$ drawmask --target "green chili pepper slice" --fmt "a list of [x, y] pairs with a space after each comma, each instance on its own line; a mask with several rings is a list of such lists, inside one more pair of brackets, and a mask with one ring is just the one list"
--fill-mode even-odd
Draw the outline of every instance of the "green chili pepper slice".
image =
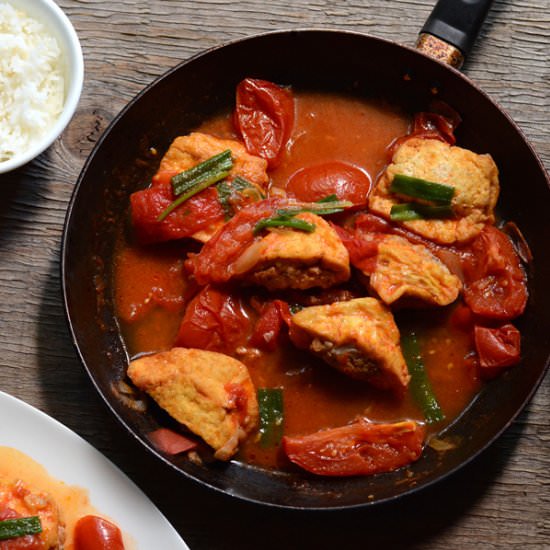
[[417, 336], [413, 330], [409, 332], [401, 335], [401, 347], [411, 378], [409, 386], [413, 399], [421, 409], [428, 424], [442, 421], [445, 417], [438, 402], [425, 369]]
[[260, 445], [265, 448], [278, 445], [282, 438], [284, 429], [284, 420], [283, 391], [279, 388], [258, 388], [257, 393], [259, 410], [260, 426], [259, 430], [260, 436]]
[[32, 516], [30, 517], [8, 519], [0, 521], [0, 540], [4, 540], [23, 536], [37, 534], [41, 532], [42, 530], [41, 522], [38, 516]]
[[423, 179], [396, 173], [389, 188], [390, 192], [396, 193], [410, 197], [433, 202], [442, 205], [450, 205], [455, 192], [455, 188], [449, 185], [433, 182]]

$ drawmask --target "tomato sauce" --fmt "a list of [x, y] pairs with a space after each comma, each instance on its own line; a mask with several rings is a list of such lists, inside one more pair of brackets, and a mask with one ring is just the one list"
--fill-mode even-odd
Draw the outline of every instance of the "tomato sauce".
[[[277, 167], [269, 173], [271, 190], [284, 189], [290, 177], [301, 169], [328, 161], [346, 162], [361, 170], [373, 183], [387, 164], [389, 147], [397, 138], [406, 134], [410, 124], [410, 117], [395, 107], [379, 101], [316, 93], [296, 93], [294, 129]], [[274, 351], [249, 353], [238, 348], [233, 355], [247, 365], [256, 387], [284, 387], [285, 436], [309, 434], [323, 428], [343, 426], [361, 415], [374, 420], [393, 422], [406, 419], [423, 421], [423, 415], [408, 395], [402, 398], [374, 389], [350, 379], [312, 356], [293, 347], [287, 340]], [[115, 270], [115, 302], [124, 338], [131, 356], [170, 349], [174, 344], [184, 309], [184, 302], [191, 299], [193, 292], [180, 267], [190, 244], [180, 243], [142, 248], [126, 242], [122, 235]], [[453, 306], [438, 310], [425, 310], [412, 314], [420, 328], [422, 349], [428, 374], [446, 419], [428, 429], [433, 433], [454, 419], [467, 405], [480, 387], [477, 371], [469, 364], [468, 357], [473, 350], [473, 342], [469, 334], [452, 325], [449, 319]], [[284, 467], [288, 462], [279, 449], [261, 449], [253, 436], [242, 447], [239, 455], [242, 460], [266, 467]], [[225, 115], [204, 123], [198, 130], [224, 138], [235, 138], [231, 116]], [[253, 323], [258, 317], [258, 312], [252, 306], [246, 311]], [[395, 316], [399, 326], [400, 313]], [[185, 300], [178, 299], [189, 294]]]

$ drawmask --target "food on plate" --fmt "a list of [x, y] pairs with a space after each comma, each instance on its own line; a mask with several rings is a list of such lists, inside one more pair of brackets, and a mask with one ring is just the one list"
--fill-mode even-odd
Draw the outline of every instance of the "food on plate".
[[369, 210], [386, 218], [391, 218], [392, 207], [401, 204], [425, 204], [430, 202], [403, 192], [393, 192], [391, 187], [396, 175], [405, 175], [449, 186], [455, 190], [451, 202], [452, 214], [448, 217], [437, 219], [413, 219], [395, 222], [406, 228], [432, 241], [444, 244], [463, 243], [478, 235], [486, 224], [492, 224], [494, 220], [494, 210], [499, 194], [498, 170], [491, 156], [487, 154], [478, 154], [440, 140], [413, 137], [404, 141], [395, 151], [391, 162], [378, 182], [369, 198]]
[[248, 435], [257, 424], [258, 410], [255, 390], [246, 366], [234, 358], [215, 352], [196, 349], [175, 348], [137, 359], [131, 362], [127, 374], [137, 387], [147, 392], [164, 409], [173, 417], [205, 440], [215, 451], [215, 456], [221, 460], [227, 460], [237, 451], [239, 443]]
[[499, 191], [498, 169], [488, 153], [457, 147], [454, 132], [461, 119], [450, 107], [438, 104], [411, 115], [386, 102], [349, 95], [301, 91], [264, 80], [246, 78], [236, 86], [234, 109], [205, 121], [191, 133], [174, 137], [147, 189], [134, 191], [130, 203], [130, 228], [121, 227], [115, 266], [115, 306], [130, 359], [128, 381], [151, 396], [149, 414], [157, 424], [147, 436], [159, 451], [196, 462], [234, 459], [265, 468], [294, 472], [298, 467], [315, 475], [338, 476], [374, 475], [405, 467], [420, 457], [426, 445], [464, 411], [488, 379], [520, 362], [522, 336], [512, 321], [525, 310], [528, 295], [525, 269], [507, 235], [496, 224], [495, 208]]
[[0, 46], [0, 73], [2, 77], [2, 84], [0, 88], [0, 163], [8, 160], [38, 143], [60, 115], [63, 108], [64, 98], [64, 81], [61, 51], [56, 39], [43, 24], [7, 2], [0, 2], [0, 32], [2, 39]]
[[42, 466], [20, 451], [9, 447], [0, 447], [0, 549], [13, 550], [60, 550], [64, 549], [83, 550], [93, 549], [112, 550], [124, 550], [125, 547], [120, 529], [112, 522], [98, 514], [89, 501], [87, 491], [79, 487], [68, 485], [51, 477]]
[[297, 347], [309, 350], [350, 377], [365, 381], [379, 388], [405, 390], [410, 379], [400, 347], [398, 330], [391, 311], [375, 298], [367, 297], [325, 305], [305, 308], [293, 315], [290, 328], [290, 338]]
[[396, 235], [385, 235], [378, 240], [375, 265], [369, 279], [369, 284], [371, 288], [385, 304], [392, 304], [398, 301], [402, 303], [406, 301], [409, 306], [417, 303], [444, 306], [451, 304], [456, 300], [462, 287], [460, 279], [455, 275], [425, 246], [421, 244], [413, 244], [406, 239]]
[[19, 479], [7, 482], [0, 479], [0, 541], [0, 547], [22, 548], [26, 547], [43, 548], [48, 550], [62, 547], [64, 540], [64, 526], [60, 519], [57, 505], [51, 496], [47, 493], [34, 490], [23, 481]]

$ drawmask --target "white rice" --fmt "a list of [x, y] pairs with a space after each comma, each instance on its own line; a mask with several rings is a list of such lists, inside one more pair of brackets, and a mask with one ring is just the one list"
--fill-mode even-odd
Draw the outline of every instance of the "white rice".
[[0, 163], [32, 148], [53, 125], [62, 111], [64, 98], [64, 81], [62, 73], [61, 51], [56, 40], [41, 23], [14, 8], [10, 4], [0, 1]]

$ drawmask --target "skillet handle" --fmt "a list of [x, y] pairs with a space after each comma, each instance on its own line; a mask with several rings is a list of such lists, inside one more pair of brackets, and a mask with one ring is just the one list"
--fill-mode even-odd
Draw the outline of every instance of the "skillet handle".
[[456, 68], [460, 68], [471, 49], [485, 19], [493, 0], [439, 0], [421, 30], [416, 48]]

